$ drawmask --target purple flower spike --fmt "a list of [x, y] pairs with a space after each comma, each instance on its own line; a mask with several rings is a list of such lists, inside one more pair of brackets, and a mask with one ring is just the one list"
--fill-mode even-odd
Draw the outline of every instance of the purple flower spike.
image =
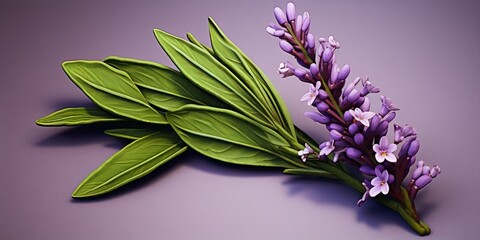
[[390, 144], [389, 145], [388, 140], [384, 135], [380, 140], [380, 144], [376, 144], [373, 146], [373, 150], [374, 150], [376, 154], [375, 155], [376, 160], [380, 163], [384, 162], [384, 160], [386, 160], [393, 163], [397, 161], [397, 159], [393, 152], [396, 151], [397, 147], [395, 144]]
[[344, 65], [346, 66], [343, 66], [341, 70], [340, 69], [338, 76], [336, 77], [340, 80], [345, 80], [348, 76], [350, 72], [350, 70], [351, 70], [349, 65]]
[[364, 126], [369, 127], [369, 119], [376, 115], [375, 114], [374, 112], [363, 112], [361, 109], [357, 108], [354, 110], [349, 110], [349, 112], [357, 121], [361, 122]]
[[274, 14], [277, 21], [280, 25], [284, 25], [287, 21], [285, 14], [281, 8], [277, 7], [274, 10]]
[[321, 85], [320, 81], [317, 81], [315, 86], [312, 84], [310, 85], [309, 92], [304, 95], [300, 100], [301, 101], [307, 101], [308, 106], [309, 105], [312, 105], [314, 101], [319, 93], [319, 90]]
[[381, 193], [385, 195], [387, 195], [389, 191], [389, 187], [388, 182], [389, 178], [389, 174], [387, 170], [385, 170], [381, 172], [377, 169], [375, 169], [375, 171], [376, 177], [371, 180], [371, 185], [373, 186], [369, 191], [369, 196], [374, 197]]
[[325, 145], [321, 150], [319, 154], [319, 156], [326, 155], [330, 154], [335, 148], [334, 144], [334, 140], [330, 140], [332, 141], [325, 142]]
[[286, 12], [287, 20], [290, 22], [294, 20], [295, 20], [295, 7], [294, 3], [290, 2], [288, 4], [287, 2]]
[[279, 45], [282, 50], [288, 53], [292, 52], [293, 50], [293, 46], [288, 42], [284, 40], [280, 40]]

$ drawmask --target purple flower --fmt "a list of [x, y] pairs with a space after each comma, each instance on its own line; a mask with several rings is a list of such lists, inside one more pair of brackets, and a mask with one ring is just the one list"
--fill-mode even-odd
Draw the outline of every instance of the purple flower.
[[291, 63], [287, 62], [282, 62], [284, 63], [280, 63], [278, 70], [278, 72], [282, 77], [283, 78], [287, 77], [295, 75], [294, 74], [294, 69], [295, 69]]
[[332, 141], [325, 142], [325, 145], [321, 150], [319, 154], [319, 156], [326, 155], [330, 154], [335, 148], [334, 144], [334, 140], [330, 140]]
[[305, 144], [305, 149], [299, 151], [298, 154], [301, 158], [303, 162], [306, 162], [308, 155], [313, 154], [314, 152], [312, 148], [306, 143]]
[[380, 140], [380, 144], [377, 144], [373, 145], [373, 150], [376, 152], [375, 157], [378, 162], [381, 163], [385, 160], [386, 160], [393, 163], [397, 161], [397, 160], [396, 156], [392, 153], [397, 149], [397, 145], [393, 144], [389, 144], [386, 136], [382, 136]]
[[317, 81], [315, 86], [312, 84], [310, 85], [309, 92], [304, 95], [300, 100], [301, 101], [307, 101], [308, 106], [309, 105], [312, 105], [317, 96], [318, 95], [321, 84], [320, 81]]
[[354, 109], [356, 110], [349, 110], [349, 112], [357, 121], [361, 122], [364, 126], [369, 127], [369, 119], [373, 117], [376, 114], [373, 112], [364, 112], [359, 108]]
[[364, 96], [370, 93], [376, 93], [380, 92], [380, 90], [379, 88], [372, 85], [368, 78], [368, 76], [364, 78], [362, 78], [362, 82], [363, 88], [361, 92], [362, 96]]
[[372, 198], [373, 197], [377, 196], [380, 192], [385, 195], [387, 195], [389, 191], [389, 187], [388, 182], [389, 178], [389, 174], [387, 170], [385, 170], [382, 172], [376, 168], [375, 171], [376, 177], [371, 180], [371, 184], [373, 187], [369, 190], [369, 194]]
[[410, 136], [416, 136], [417, 134], [414, 128], [406, 123], [405, 127], [402, 127], [396, 124], [394, 124], [394, 142], [397, 143], [401, 142], [406, 138]]
[[390, 98], [387, 97], [382, 95], [381, 98], [382, 105], [380, 113], [381, 116], [385, 116], [388, 112], [392, 111], [396, 111], [400, 110], [400, 109], [394, 106], [393, 103]]

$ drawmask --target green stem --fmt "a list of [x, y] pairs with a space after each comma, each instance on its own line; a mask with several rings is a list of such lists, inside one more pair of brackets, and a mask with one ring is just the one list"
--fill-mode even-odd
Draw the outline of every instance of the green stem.
[[[404, 198], [403, 204], [385, 196], [380, 196], [373, 198], [375, 200], [399, 213], [402, 217], [413, 230], [422, 236], [430, 234], [431, 231], [428, 225], [418, 219], [418, 215], [414, 209], [413, 203], [409, 200], [407, 190], [403, 187], [401, 187], [402, 195]], [[339, 179], [361, 193], [365, 193], [365, 189], [360, 181], [350, 175], [340, 167], [330, 162], [318, 162], [317, 166], [322, 170], [318, 171], [307, 169], [288, 169], [283, 172], [287, 174], [304, 175], [312, 175]], [[334, 176], [328, 176], [325, 172], [332, 174]]]

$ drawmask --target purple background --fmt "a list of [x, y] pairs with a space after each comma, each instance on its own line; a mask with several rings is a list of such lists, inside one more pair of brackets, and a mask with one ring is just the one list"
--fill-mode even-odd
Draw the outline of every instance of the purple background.
[[[212, 16], [224, 30], [270, 77], [286, 102], [296, 123], [320, 141], [326, 138], [326, 133], [302, 115], [309, 108], [298, 100], [308, 87], [292, 78], [280, 79], [276, 72], [279, 61], [292, 60], [278, 48], [276, 39], [265, 34], [265, 26], [274, 20], [272, 12], [274, 6], [285, 7], [285, 1], [140, 1], [0, 1], [0, 82], [1, 125], [0, 164], [0, 239], [342, 239], [365, 238], [411, 239], [417, 237], [397, 215], [371, 201], [358, 209], [355, 204], [361, 195], [339, 183], [314, 179], [285, 176], [278, 170], [241, 167], [223, 164], [190, 152], [163, 167], [146, 178], [103, 198], [87, 201], [71, 200], [70, 194], [86, 175], [126, 143], [102, 135], [102, 129], [40, 128], [33, 123], [36, 119], [62, 107], [88, 105], [88, 100], [66, 77], [60, 67], [62, 61], [76, 59], [100, 59], [112, 55], [151, 60], [171, 65], [154, 38], [151, 30], [158, 27], [182, 37], [189, 30], [203, 42], [208, 42], [207, 17]], [[334, 35], [342, 45], [337, 57], [339, 64], [351, 64], [351, 77], [367, 75], [401, 110], [396, 120], [401, 124], [410, 123], [417, 129], [422, 145], [419, 157], [430, 164], [439, 164], [443, 172], [428, 189], [419, 195], [417, 203], [423, 219], [434, 231], [427, 239], [476, 239], [480, 235], [479, 154], [479, 78], [480, 6], [474, 1], [296, 1], [298, 11], [309, 10], [312, 20], [312, 31], [316, 37]], [[379, 96], [372, 98], [378, 108]]]

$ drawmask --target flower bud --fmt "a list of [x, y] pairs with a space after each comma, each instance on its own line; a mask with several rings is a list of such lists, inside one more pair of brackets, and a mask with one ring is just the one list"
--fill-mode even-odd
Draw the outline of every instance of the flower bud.
[[362, 154], [362, 152], [355, 148], [350, 148], [352, 147], [348, 148], [347, 147], [346, 153], [349, 158], [356, 159], [360, 158], [360, 157]]
[[347, 110], [344, 114], [344, 120], [347, 122], [351, 122], [353, 119], [353, 117], [349, 111]]
[[324, 102], [319, 102], [316, 106], [316, 107], [319, 112], [326, 112], [329, 108], [328, 104], [327, 104]]
[[331, 121], [330, 117], [328, 117], [317, 112], [305, 112], [304, 115], [308, 117], [313, 120], [313, 121], [318, 122], [322, 124], [326, 124], [330, 122]]
[[290, 22], [294, 20], [295, 20], [295, 7], [294, 3], [290, 2], [288, 4], [287, 2], [286, 12], [287, 20]]
[[375, 173], [373, 169], [367, 166], [363, 165], [359, 168], [359, 170], [360, 172], [367, 175], [375, 176]]
[[287, 22], [285, 14], [281, 8], [277, 7], [275, 7], [274, 10], [274, 15], [277, 21], [280, 25], [283, 25]]
[[330, 137], [335, 140], [338, 141], [336, 140], [341, 140], [343, 137], [343, 135], [339, 132], [335, 130], [331, 130], [330, 133]]
[[415, 186], [416, 186], [420, 189], [424, 187], [429, 183], [432, 181], [432, 177], [431, 177], [427, 175], [422, 175], [422, 176], [418, 178], [415, 182]]
[[417, 179], [422, 175], [423, 167], [419, 167], [421, 168], [416, 168], [414, 171], [412, 175], [412, 179], [416, 180]]
[[360, 93], [357, 91], [359, 90], [353, 89], [352, 90], [348, 96], [347, 99], [350, 103], [353, 103], [358, 100], [359, 96], [360, 98]]
[[338, 71], [339, 71], [336, 64], [333, 64], [332, 67], [330, 75], [330, 82], [331, 84], [335, 84], [337, 82], [338, 78]]
[[408, 150], [408, 156], [413, 157], [411, 156], [417, 155], [415, 154], [419, 151], [420, 145], [420, 144], [418, 140], [413, 140], [415, 141], [412, 141]]
[[307, 32], [309, 30], [310, 24], [310, 18], [308, 12], [304, 12], [303, 17], [303, 22], [301, 28], [301, 29], [303, 32]]
[[322, 89], [319, 89], [318, 97], [323, 100], [327, 99], [328, 98], [328, 94]]
[[422, 170], [422, 174], [424, 175], [428, 175], [430, 171], [430, 167], [428, 166], [423, 166]]
[[433, 179], [434, 178], [439, 174], [441, 173], [441, 169], [436, 165], [434, 165], [430, 171], [430, 175]]
[[369, 111], [370, 109], [370, 102], [369, 98], [365, 97], [364, 100], [364, 101], [360, 107], [360, 109], [364, 112]]
[[348, 76], [350, 72], [350, 70], [351, 70], [349, 65], [344, 65], [346, 66], [343, 66], [341, 70], [340, 70], [338, 75], [338, 79], [343, 80], [345, 80]]
[[288, 42], [284, 40], [280, 40], [279, 45], [282, 50], [288, 53], [292, 52], [293, 50], [293, 46]]
[[352, 123], [348, 128], [349, 133], [352, 135], [356, 134], [358, 131], [358, 125], [356, 123]]
[[302, 32], [302, 27], [303, 19], [301, 15], [298, 15], [295, 22], [295, 35], [296, 33], [297, 37], [300, 37]]
[[376, 131], [376, 130], [379, 125], [380, 121], [380, 118], [377, 114], [375, 115], [371, 118], [370, 127], [369, 126], [370, 131]]
[[360, 145], [363, 144], [364, 140], [364, 138], [363, 134], [359, 133], [356, 133], [354, 136], [354, 140], [356, 144]]
[[326, 126], [327, 128], [327, 130], [332, 131], [330, 130], [335, 130], [339, 132], [343, 132], [344, 128], [340, 125], [335, 123], [332, 123]]
[[391, 112], [388, 114], [387, 115], [384, 120], [390, 123], [396, 116], [396, 112]]
[[296, 68], [294, 71], [294, 75], [299, 78], [303, 78], [305, 77], [307, 73], [306, 70], [305, 70], [301, 68]]
[[332, 49], [330, 48], [328, 48], [323, 51], [322, 58], [323, 62], [328, 63], [332, 59], [333, 53]]
[[312, 73], [313, 77], [314, 76], [318, 75], [320, 71], [318, 65], [314, 63], [312, 63], [309, 68], [311, 73]]
[[308, 33], [306, 38], [307, 42], [306, 40], [307, 45], [307, 49], [314, 49], [315, 47], [315, 40], [313, 34], [309, 33]]

